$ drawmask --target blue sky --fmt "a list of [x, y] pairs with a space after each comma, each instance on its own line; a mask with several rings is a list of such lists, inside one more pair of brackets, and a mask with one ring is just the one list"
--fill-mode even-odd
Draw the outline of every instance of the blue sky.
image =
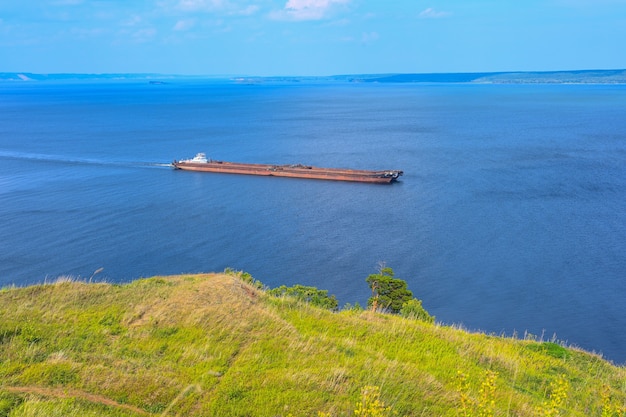
[[198, 75], [323, 75], [366, 73], [395, 73], [533, 71], [588, 69], [626, 69], [626, 0], [440, 0], [68, 0], [0, 0], [0, 72], [58, 73], [63, 72], [99, 73], [143, 72]]

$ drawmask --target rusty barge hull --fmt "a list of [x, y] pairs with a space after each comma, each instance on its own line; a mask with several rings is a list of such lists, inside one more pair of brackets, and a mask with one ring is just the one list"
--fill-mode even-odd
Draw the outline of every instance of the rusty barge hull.
[[202, 172], [267, 176], [325, 180], [346, 181], [370, 183], [390, 183], [396, 181], [403, 173], [402, 171], [394, 170], [373, 171], [367, 170], [360, 170], [333, 168], [323, 168], [300, 165], [286, 165], [254, 164], [218, 161], [197, 162], [185, 161], [174, 161], [172, 165], [174, 169]]

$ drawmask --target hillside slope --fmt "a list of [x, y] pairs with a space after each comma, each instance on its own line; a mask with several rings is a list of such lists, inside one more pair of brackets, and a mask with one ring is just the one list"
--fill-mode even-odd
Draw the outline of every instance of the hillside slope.
[[9, 416], [317, 416], [373, 415], [357, 411], [357, 403], [389, 410], [384, 414], [406, 416], [452, 416], [463, 415], [532, 416], [539, 415], [604, 416], [623, 415], [626, 398], [626, 373], [623, 367], [616, 367], [597, 356], [549, 343], [529, 340], [523, 341], [480, 334], [385, 314], [356, 310], [334, 313], [287, 298], [271, 297], [230, 273], [148, 278], [121, 285], [61, 281], [53, 284], [0, 290], [0, 416]]

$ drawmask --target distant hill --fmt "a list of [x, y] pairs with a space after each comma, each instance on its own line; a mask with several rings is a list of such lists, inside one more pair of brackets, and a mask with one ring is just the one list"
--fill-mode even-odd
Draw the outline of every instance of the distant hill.
[[626, 369], [609, 363], [598, 356], [530, 336], [523, 340], [467, 332], [458, 328], [351, 307], [335, 312], [310, 305], [294, 298], [273, 296], [240, 272], [220, 274], [189, 275], [140, 279], [125, 285], [63, 281], [50, 284], [0, 290], [0, 416], [136, 416], [373, 416], [377, 415], [418, 416], [622, 416], [626, 402]]
[[22, 72], [5, 72], [0, 74], [0, 81], [70, 81], [93, 80], [158, 80], [176, 78], [182, 78], [182, 76], [162, 75], [164, 74], [134, 73], [125, 74], [123, 73], [101, 74], [66, 73], [42, 74]]
[[421, 74], [394, 74], [379, 76], [372, 76], [364, 77], [359, 81], [368, 82], [393, 83], [416, 83], [420, 82], [427, 83], [505, 83], [509, 84], [518, 83], [585, 83], [594, 84], [599, 83], [608, 84], [626, 83], [626, 70], [583, 70], [579, 71], [524, 72], [467, 73], [443, 73]]
[[10, 72], [0, 73], [0, 81], [78, 81], [101, 80], [144, 80], [148, 81], [218, 79], [230, 80], [231, 82], [252, 84], [261, 83], [328, 82], [332, 81], [345, 82], [396, 83], [499, 83], [503, 84], [562, 83], [597, 84], [626, 84], [626, 70], [588, 70], [533, 72], [491, 72], [469, 73], [416, 73], [394, 74], [360, 74], [325, 76], [273, 76], [269, 77], [251, 76], [192, 76], [169, 74], [133, 73], [125, 74], [121, 73], [115, 74], [43, 74]]
[[583, 70], [579, 71], [534, 72], [515, 72], [492, 74], [473, 80], [473, 82], [512, 83], [573, 83], [606, 84], [618, 84], [626, 83], [626, 70]]

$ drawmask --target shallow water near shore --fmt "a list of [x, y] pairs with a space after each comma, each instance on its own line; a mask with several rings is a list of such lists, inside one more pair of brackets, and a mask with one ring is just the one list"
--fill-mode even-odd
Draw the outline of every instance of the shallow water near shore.
[[[626, 85], [521, 85], [296, 83], [243, 85], [212, 80], [156, 85], [140, 82], [62, 83], [0, 83], [0, 285], [27, 285], [68, 275], [78, 278], [122, 282], [148, 276], [223, 270], [227, 267], [244, 270], [271, 287], [299, 283], [330, 290], [342, 303], [365, 303], [370, 292], [364, 279], [384, 260], [440, 321], [497, 334], [532, 334], [545, 340], [556, 339], [597, 352], [618, 363], [626, 362], [626, 242]], [[403, 169], [401, 182], [386, 185], [213, 174], [173, 171], [168, 165], [171, 160], [192, 157], [198, 151], [220, 160], [370, 169]]]

